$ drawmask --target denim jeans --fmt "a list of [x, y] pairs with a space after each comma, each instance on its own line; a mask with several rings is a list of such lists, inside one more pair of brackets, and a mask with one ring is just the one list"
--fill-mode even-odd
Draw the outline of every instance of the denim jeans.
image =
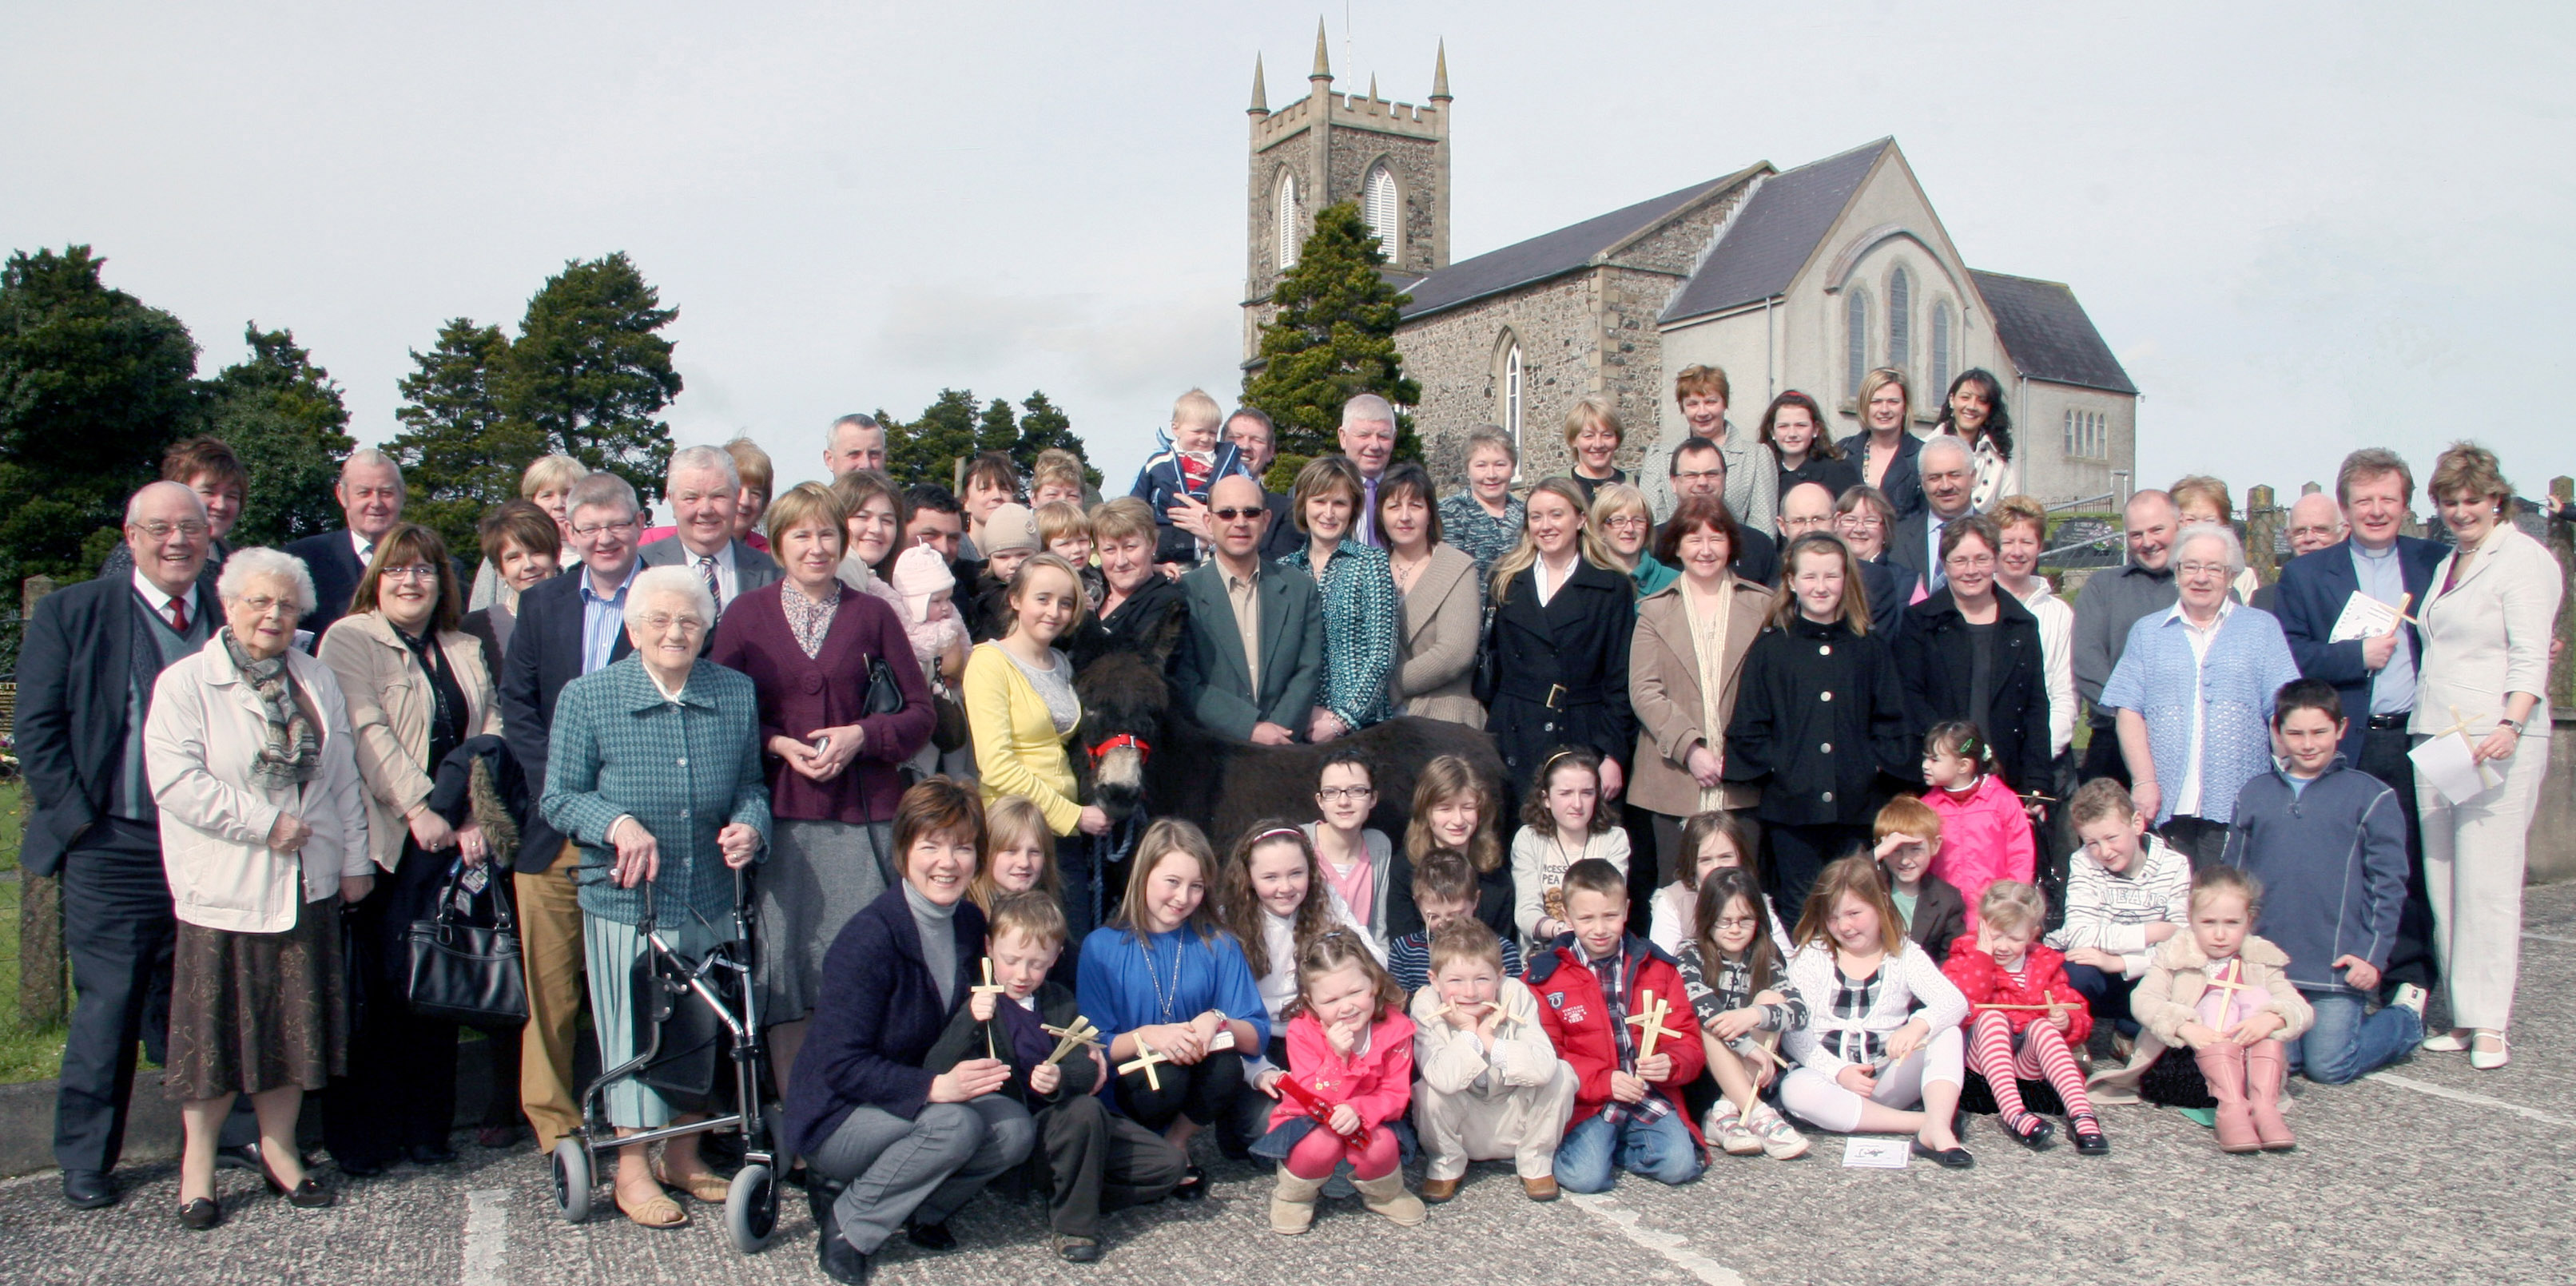
[[1677, 1110], [1652, 1123], [1632, 1120], [1616, 1125], [1598, 1114], [1570, 1128], [1555, 1153], [1554, 1172], [1561, 1186], [1569, 1191], [1588, 1194], [1609, 1190], [1619, 1168], [1675, 1186], [1693, 1180], [1703, 1171], [1704, 1157]]
[[2293, 1070], [2303, 1070], [2310, 1080], [2324, 1084], [2344, 1084], [2407, 1056], [2424, 1036], [2421, 1020], [2412, 1010], [2392, 1005], [2365, 1015], [2365, 998], [2359, 994], [2301, 991], [2315, 1012], [2314, 1024], [2300, 1039], [2289, 1042], [2288, 1056]]
[[2141, 1026], [2131, 1017], [2131, 998], [2137, 981], [2084, 964], [2068, 963], [2062, 967], [2068, 984], [2087, 999], [2090, 1012], [2098, 1020], [2109, 1020], [2118, 1034], [2135, 1037]]

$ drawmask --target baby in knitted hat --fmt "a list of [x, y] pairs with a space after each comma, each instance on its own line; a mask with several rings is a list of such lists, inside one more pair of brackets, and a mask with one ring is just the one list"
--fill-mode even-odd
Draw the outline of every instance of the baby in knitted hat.
[[956, 580], [936, 547], [917, 545], [902, 552], [897, 559], [889, 582], [905, 601], [904, 624], [915, 655], [929, 665], [964, 641], [964, 624], [951, 600]]

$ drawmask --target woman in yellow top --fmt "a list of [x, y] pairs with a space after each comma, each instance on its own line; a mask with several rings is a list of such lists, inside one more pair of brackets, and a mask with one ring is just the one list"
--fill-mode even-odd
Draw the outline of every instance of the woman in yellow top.
[[[1036, 806], [1054, 835], [1097, 837], [1109, 831], [1112, 822], [1101, 808], [1078, 802], [1078, 780], [1066, 745], [1081, 723], [1081, 704], [1073, 690], [1074, 666], [1056, 642], [1072, 633], [1084, 610], [1087, 598], [1072, 565], [1059, 555], [1041, 552], [1024, 561], [1006, 590], [1007, 624], [1003, 637], [975, 646], [968, 660], [961, 689], [984, 800], [1018, 795]], [[1095, 845], [1086, 839], [1067, 845], [1058, 857], [1072, 942], [1098, 922]]]

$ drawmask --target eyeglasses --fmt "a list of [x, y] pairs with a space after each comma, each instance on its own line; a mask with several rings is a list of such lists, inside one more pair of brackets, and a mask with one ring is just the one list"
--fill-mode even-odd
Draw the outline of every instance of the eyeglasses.
[[437, 569], [434, 565], [417, 564], [401, 566], [387, 566], [378, 573], [382, 579], [392, 580], [436, 581]]
[[693, 616], [665, 614], [656, 613], [639, 617], [637, 623], [651, 634], [663, 634], [676, 627], [685, 635], [693, 636], [704, 631], [706, 627], [704, 622]]
[[1991, 570], [1996, 562], [1992, 554], [1954, 554], [1943, 561], [1947, 567], [1963, 570]]
[[1228, 523], [1253, 520], [1265, 514], [1267, 510], [1260, 508], [1238, 508], [1228, 507], [1211, 509], [1209, 513], [1217, 521]]
[[1614, 529], [1643, 529], [1651, 525], [1647, 516], [1631, 514], [1611, 517], [1603, 521], [1605, 526]]
[[205, 536], [210, 533], [211, 527], [206, 521], [186, 520], [175, 524], [164, 521], [139, 522], [132, 525], [150, 539], [156, 541], [166, 539], [175, 532], [192, 539]]
[[1757, 918], [1745, 917], [1721, 916], [1716, 922], [1717, 927], [1723, 929], [1751, 929], [1760, 927], [1760, 922]]
[[1363, 802], [1373, 797], [1375, 793], [1373, 787], [1360, 786], [1356, 787], [1319, 788], [1317, 792], [1318, 799], [1326, 803], [1353, 802]]
[[631, 516], [627, 519], [618, 521], [597, 523], [585, 526], [576, 526], [571, 529], [574, 535], [588, 537], [606, 531], [634, 531], [639, 525], [636, 517]]
[[233, 600], [235, 605], [249, 612], [255, 618], [268, 616], [274, 611], [283, 610], [284, 615], [290, 619], [300, 617], [303, 611], [302, 607], [292, 600], [262, 595]]
[[1724, 467], [1714, 469], [1692, 470], [1680, 470], [1673, 473], [1672, 477], [1679, 481], [1710, 481], [1721, 480], [1725, 475]]
[[2186, 562], [2175, 564], [2178, 575], [2189, 576], [2210, 575], [2223, 577], [2227, 575], [2230, 569], [2227, 564], [2200, 562]]

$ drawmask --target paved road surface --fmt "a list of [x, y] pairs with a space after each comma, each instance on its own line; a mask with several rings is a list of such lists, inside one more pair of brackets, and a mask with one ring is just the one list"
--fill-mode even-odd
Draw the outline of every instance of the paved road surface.
[[[2166, 1110], [2115, 1107], [2105, 1114], [2116, 1148], [2109, 1159], [2023, 1152], [1980, 1117], [1967, 1137], [1980, 1162], [1974, 1172], [1845, 1170], [1831, 1136], [1805, 1161], [1721, 1158], [1698, 1184], [1671, 1190], [1627, 1180], [1607, 1196], [1531, 1205], [1505, 1167], [1476, 1167], [1464, 1192], [1417, 1230], [1398, 1230], [1349, 1203], [1328, 1203], [1313, 1232], [1293, 1240], [1266, 1231], [1266, 1178], [1218, 1163], [1210, 1201], [1113, 1216], [1107, 1260], [1084, 1268], [1051, 1257], [1038, 1206], [981, 1197], [957, 1223], [965, 1248], [942, 1258], [896, 1248], [881, 1260], [882, 1283], [1409, 1283], [1759, 1283], [2256, 1283], [2567, 1282], [2576, 1271], [2576, 884], [2534, 891], [2528, 905], [2516, 1063], [2498, 1074], [2473, 1073], [2462, 1056], [2425, 1056], [2353, 1087], [2305, 1087], [2291, 1114], [2302, 1146], [2288, 1155], [2221, 1156], [2207, 1132]], [[293, 1211], [236, 1172], [223, 1176], [227, 1224], [205, 1235], [176, 1227], [174, 1167], [143, 1167], [125, 1204], [99, 1213], [65, 1208], [51, 1173], [0, 1184], [0, 1283], [461, 1284], [820, 1283], [801, 1195], [792, 1191], [779, 1242], [761, 1256], [737, 1256], [708, 1207], [682, 1232], [647, 1232], [611, 1215], [577, 1228], [559, 1223], [532, 1155], [483, 1153], [466, 1144], [463, 1164], [346, 1184], [334, 1210]]]

